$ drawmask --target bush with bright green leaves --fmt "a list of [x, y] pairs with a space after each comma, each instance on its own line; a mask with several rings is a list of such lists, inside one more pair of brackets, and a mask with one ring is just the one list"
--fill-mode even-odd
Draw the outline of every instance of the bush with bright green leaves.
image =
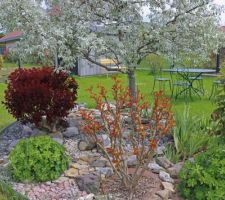
[[215, 145], [215, 147], [195, 157], [195, 161], [193, 162], [188, 161], [185, 164], [179, 175], [180, 181], [179, 190], [181, 194], [185, 199], [190, 200], [225, 200], [225, 146], [219, 146]]
[[45, 181], [54, 180], [58, 178], [68, 167], [69, 162], [69, 158], [66, 154], [65, 149], [63, 146], [47, 136], [39, 136], [37, 137], [33, 137], [26, 139], [21, 140], [10, 154], [9, 158], [10, 160], [10, 169], [13, 176], [16, 180], [24, 182], [41, 182]]

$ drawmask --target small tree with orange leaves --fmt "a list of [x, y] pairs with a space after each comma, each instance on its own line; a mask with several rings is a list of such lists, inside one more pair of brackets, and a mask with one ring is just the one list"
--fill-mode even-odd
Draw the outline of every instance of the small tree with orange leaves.
[[[95, 141], [106, 157], [109, 161], [114, 171], [122, 181], [126, 188], [130, 190], [131, 198], [140, 178], [143, 174], [154, 155], [160, 138], [168, 134], [175, 124], [174, 118], [171, 109], [171, 105], [168, 98], [164, 96], [163, 91], [156, 92], [154, 95], [154, 103], [148, 117], [148, 124], [142, 124], [142, 117], [141, 113], [150, 107], [144, 99], [144, 96], [139, 93], [136, 98], [133, 98], [128, 88], [123, 87], [121, 81], [114, 77], [114, 83], [112, 87], [112, 95], [115, 102], [115, 108], [110, 107], [109, 97], [104, 86], [98, 86], [99, 90], [99, 94], [93, 93], [93, 89], [89, 89], [90, 94], [96, 104], [96, 108], [100, 111], [101, 121], [96, 120], [92, 112], [87, 110], [80, 111], [85, 123], [82, 128], [84, 132]], [[134, 173], [129, 174], [128, 170], [127, 159], [128, 154], [131, 155], [135, 155], [137, 159], [137, 164], [135, 167]], [[98, 134], [100, 130], [105, 130], [109, 137], [111, 142], [109, 148], [105, 148], [102, 142], [98, 138]], [[131, 128], [129, 135], [126, 139], [122, 136], [125, 129], [126, 123], [124, 117], [124, 110], [128, 111], [128, 116], [131, 120]], [[132, 149], [131, 153], [124, 150], [127, 143], [131, 144]]]

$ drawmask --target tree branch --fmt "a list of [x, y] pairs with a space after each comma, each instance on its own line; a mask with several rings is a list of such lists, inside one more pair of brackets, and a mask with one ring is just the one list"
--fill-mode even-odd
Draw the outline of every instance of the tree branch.
[[171, 23], [175, 23], [179, 17], [185, 14], [191, 13], [192, 11], [196, 10], [196, 9], [208, 4], [208, 3], [203, 2], [202, 4], [194, 6], [195, 7], [191, 8], [183, 13], [180, 13], [175, 16], [174, 17], [172, 20], [167, 22], [166, 25], [169, 25]]

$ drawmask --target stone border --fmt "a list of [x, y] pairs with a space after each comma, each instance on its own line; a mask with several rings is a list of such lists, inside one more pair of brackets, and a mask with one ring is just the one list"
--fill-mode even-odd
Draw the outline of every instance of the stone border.
[[6, 130], [13, 126], [17, 123], [19, 122], [17, 121], [15, 121], [13, 122], [4, 128], [0, 131], [0, 135], [4, 133]]

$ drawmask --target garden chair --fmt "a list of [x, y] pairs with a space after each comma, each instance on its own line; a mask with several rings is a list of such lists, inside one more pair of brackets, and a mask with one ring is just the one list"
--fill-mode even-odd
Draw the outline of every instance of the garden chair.
[[203, 81], [203, 77], [202, 76], [196, 77], [197, 76], [192, 76], [188, 78], [191, 80], [195, 80], [195, 84], [196, 82], [199, 88], [202, 92], [203, 96], [205, 93]]
[[211, 93], [209, 97], [210, 100], [212, 97], [213, 96], [217, 93], [219, 88], [223, 86], [224, 86], [224, 82], [220, 80], [214, 80], [212, 86]]
[[189, 99], [187, 97], [189, 96], [192, 100], [191, 91], [190, 82], [189, 82], [185, 80], [177, 73], [171, 73], [172, 86], [172, 90], [171, 97], [175, 97], [175, 99], [179, 98], [177, 97], [183, 95], [185, 98], [185, 100]]
[[161, 89], [163, 89], [165, 92], [166, 84], [168, 84], [171, 91], [172, 91], [172, 87], [171, 80], [169, 77], [165, 77], [162, 72], [162, 68], [160, 68], [154, 75], [154, 80], [153, 84], [152, 93], [154, 92], [157, 81], [158, 83], [158, 87], [159, 91]]

